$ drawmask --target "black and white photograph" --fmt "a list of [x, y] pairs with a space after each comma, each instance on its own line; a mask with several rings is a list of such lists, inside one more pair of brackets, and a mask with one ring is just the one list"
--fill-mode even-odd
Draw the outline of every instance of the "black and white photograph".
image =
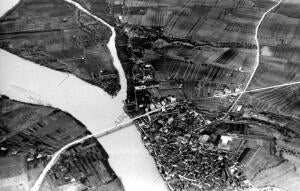
[[0, 191], [300, 191], [300, 0], [0, 0]]

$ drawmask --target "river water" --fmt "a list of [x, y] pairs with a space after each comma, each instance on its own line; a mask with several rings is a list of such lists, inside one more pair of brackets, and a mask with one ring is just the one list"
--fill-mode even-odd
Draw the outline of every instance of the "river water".
[[[115, 46], [114, 36], [109, 42], [108, 46], [114, 59], [114, 64], [120, 75], [121, 86], [121, 90], [115, 98], [112, 98], [100, 88], [89, 84], [72, 75], [50, 69], [36, 64], [21, 58], [6, 51], [0, 49], [0, 94], [5, 95], [15, 100], [34, 104], [47, 105], [58, 108], [71, 114], [80, 121], [93, 133], [97, 133], [114, 126], [116, 121], [120, 122], [119, 119], [126, 117], [123, 110], [123, 101], [126, 97], [126, 82], [125, 75], [118, 58]], [[139, 131], [133, 125], [98, 140], [109, 154], [109, 163], [121, 180], [124, 186], [126, 191], [164, 191], [168, 190], [166, 185], [158, 172], [153, 159], [146, 150], [141, 139]], [[1, 0], [0, 4], [1, 10], [0, 15], [3, 15], [5, 11], [14, 6], [17, 1], [5, 0]], [[123, 120], [130, 119], [128, 117]]]

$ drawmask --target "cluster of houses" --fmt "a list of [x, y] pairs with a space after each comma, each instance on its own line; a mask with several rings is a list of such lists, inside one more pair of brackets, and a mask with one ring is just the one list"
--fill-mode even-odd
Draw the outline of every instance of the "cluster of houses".
[[[141, 130], [144, 142], [146, 147], [154, 158], [160, 172], [172, 190], [196, 189], [209, 190], [215, 190], [244, 188], [250, 186], [238, 165], [238, 159], [241, 152], [236, 152], [237, 139], [229, 135], [217, 135], [215, 132], [206, 130], [206, 126], [212, 125], [204, 117], [189, 107], [187, 103], [179, 102], [176, 106], [159, 114], [152, 115], [150, 120], [141, 119], [137, 124]], [[153, 103], [153, 110], [155, 106]]]

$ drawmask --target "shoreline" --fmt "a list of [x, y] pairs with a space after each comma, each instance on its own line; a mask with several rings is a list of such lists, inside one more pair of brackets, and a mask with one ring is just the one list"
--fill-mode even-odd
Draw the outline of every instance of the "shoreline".
[[[24, 162], [27, 155], [32, 155], [29, 162], [27, 157], [26, 165], [29, 175], [33, 171], [37, 172], [29, 179], [22, 182], [29, 185], [28, 191], [32, 185], [40, 177], [39, 173], [43, 171], [44, 164], [52, 160], [50, 156], [55, 154], [57, 149], [59, 149], [64, 146], [77, 139], [81, 139], [86, 136], [90, 136], [91, 139], [87, 140], [84, 144], [75, 144], [64, 151], [59, 158], [58, 158], [41, 183], [41, 189], [46, 187], [48, 183], [56, 185], [55, 183], [60, 182], [61, 179], [50, 175], [60, 173], [57, 169], [59, 165], [64, 165], [60, 162], [64, 159], [68, 158], [66, 168], [70, 165], [76, 166], [80, 164], [86, 167], [78, 170], [86, 176], [90, 173], [90, 176], [95, 178], [100, 172], [90, 172], [91, 168], [97, 168], [97, 164], [79, 163], [71, 158], [69, 153], [72, 153], [76, 156], [83, 156], [84, 158], [88, 157], [84, 151], [83, 146], [87, 149], [92, 148], [98, 151], [89, 150], [89, 153], [94, 152], [95, 154], [99, 154], [103, 157], [96, 156], [96, 158], [103, 166], [106, 173], [103, 176], [96, 178], [100, 181], [104, 179], [109, 179], [112, 181], [121, 182], [108, 162], [109, 156], [106, 151], [97, 139], [97, 138], [91, 135], [91, 133], [86, 126], [69, 113], [64, 112], [57, 108], [34, 104], [30, 104], [14, 100], [6, 96], [1, 96], [1, 103], [3, 103], [3, 112], [6, 113], [5, 107], [9, 104], [12, 105], [17, 105], [26, 111], [18, 111], [18, 109], [14, 110], [16, 116], [28, 113], [31, 117], [37, 116], [39, 112], [49, 111], [47, 114], [37, 119], [36, 124], [46, 119], [47, 120], [55, 118], [61, 120], [60, 122], [50, 120], [50, 124], [42, 127], [46, 129], [47, 134], [43, 135], [44, 139], [40, 140], [40, 145], [33, 146], [23, 141], [21, 146], [17, 146], [11, 143], [19, 144], [14, 137], [24, 136], [23, 132], [27, 130], [14, 132], [12, 129], [12, 134], [8, 134], [5, 136], [6, 140], [0, 140], [4, 145], [9, 144], [7, 148], [11, 151], [21, 149], [23, 153], [19, 155], [12, 156], [8, 153], [1, 157], [10, 157], [14, 158], [20, 156], [25, 156]], [[70, 135], [72, 136], [66, 140], [59, 137], [53, 137], [51, 140], [47, 139], [55, 130], [57, 129], [61, 131], [61, 136], [67, 137]], [[75, 178], [77, 183], [81, 182], [74, 171], [69, 171], [64, 174]], [[36, 150], [36, 154], [44, 157], [42, 161], [38, 157], [34, 159], [34, 155], [30, 154], [32, 150]], [[28, 135], [38, 139], [31, 139], [32, 142], [39, 140], [37, 132]], [[116, 183], [112, 187], [117, 186], [120, 191], [124, 190], [123, 185]], [[97, 184], [91, 182], [82, 184], [88, 187], [88, 185], [92, 186]], [[12, 119], [3, 117], [9, 122], [13, 121]], [[50, 141], [54, 139], [58, 141], [55, 143]], [[82, 129], [82, 133], [79, 133], [78, 129]], [[70, 186], [70, 184], [66, 182], [65, 186]], [[26, 150], [26, 146], [30, 148], [30, 150]], [[38, 166], [32, 166], [34, 162]], [[110, 184], [104, 183], [101, 185], [108, 185]], [[68, 126], [71, 122], [73, 126]], [[32, 126], [27, 127], [32, 130]], [[91, 180], [89, 176], [85, 178]], [[73, 153], [74, 149], [78, 152]], [[54, 125], [63, 125], [59, 127]], [[89, 148], [85, 146], [89, 144]], [[16, 178], [14, 175], [12, 178]], [[7, 127], [10, 128], [9, 124]]]
[[[18, 2], [17, 3], [6, 11], [7, 12], [1, 13], [0, 11], [0, 19], [1, 21], [2, 17], [4, 17], [11, 12], [16, 8], [21, 5], [22, 1], [23, 0], [14, 0]], [[4, 3], [7, 3], [3, 1], [1, 5], [1, 2], [0, 4], [2, 7]], [[9, 1], [11, 2], [12, 0]]]
[[[99, 73], [99, 78], [97, 72], [95, 72], [93, 68], [89, 66], [77, 65], [72, 66], [70, 63], [66, 63], [70, 65], [66, 67], [61, 63], [65, 64], [63, 60], [58, 56], [52, 56], [52, 54], [56, 54], [43, 49], [48, 48], [43, 46], [42, 52], [46, 54], [31, 55], [26, 53], [24, 55], [22, 54], [24, 51], [19, 52], [20, 47], [14, 47], [16, 42], [12, 41], [11, 43], [9, 40], [11, 34], [8, 29], [8, 33], [0, 33], [4, 36], [1, 42], [1, 49], [5, 50], [13, 54], [40, 65], [61, 72], [72, 74], [83, 80], [90, 84], [102, 89], [113, 98], [117, 96], [121, 90], [120, 69], [116, 67], [116, 64], [114, 63], [114, 59], [108, 46], [114, 43], [110, 42], [110, 41], [113, 34], [112, 27], [105, 21], [101, 19], [101, 22], [94, 16], [82, 10], [79, 7], [75, 6], [71, 8], [74, 9], [74, 12], [82, 12], [91, 19], [100, 22], [104, 27], [102, 33], [110, 33], [109, 37], [96, 42], [97, 44], [90, 47], [86, 47], [83, 45], [77, 49], [91, 49], [95, 48], [99, 45], [103, 46], [103, 50], [99, 50], [106, 52], [103, 59], [110, 59], [110, 64], [105, 61], [103, 65], [104, 67], [99, 69], [109, 72], [103, 73], [104, 78]], [[12, 13], [27, 2], [23, 0], [14, 0], [19, 2], [1, 15], [0, 18], [3, 22], [10, 21], [10, 18], [6, 19], [7, 16]], [[83, 30], [79, 24], [79, 20], [75, 20], [75, 26], [79, 31], [84, 33], [84, 38], [94, 38], [93, 34], [87, 32]], [[33, 32], [37, 33], [42, 32], [49, 32], [49, 36], [54, 32], [56, 28], [55, 27], [50, 30], [43, 29], [39, 29]], [[60, 0], [68, 6], [73, 1], [64, 0]], [[31, 33], [33, 31], [26, 29], [21, 33], [25, 33], [27, 32]], [[106, 78], [105, 75], [114, 75], [117, 77], [112, 77]], [[57, 31], [68, 29], [68, 27], [61, 29], [58, 26]], [[8, 38], [9, 46], [7, 46], [5, 42], [6, 38]], [[92, 58], [85, 58], [84, 62], [86, 65], [86, 61]], [[77, 64], [79, 58], [75, 59], [74, 63]], [[36, 46], [40, 46], [41, 42], [33, 45]], [[72, 43], [70, 42], [62, 36], [68, 43]], [[54, 62], [51, 59], [55, 60], [55, 63], [51, 63]], [[47, 44], [47, 41], [42, 41]], [[71, 47], [67, 47], [66, 51], [67, 50]], [[26, 8], [27, 4], [23, 7]], [[30, 49], [30, 47], [24, 47]], [[17, 25], [19, 23], [16, 21]], [[95, 66], [98, 67], [99, 64]], [[15, 48], [8, 47], [10, 46]]]
[[[113, 101], [110, 95], [109, 97], [106, 92], [72, 75], [54, 70], [44, 66], [38, 65], [7, 52], [1, 50], [1, 54], [7, 55], [8, 57], [3, 56], [2, 63], [0, 67], [7, 72], [2, 75], [0, 85], [1, 93], [8, 96], [12, 99], [34, 104], [47, 105], [58, 108], [69, 113], [88, 127], [88, 130], [92, 132], [99, 132], [99, 128], [107, 126], [114, 123], [115, 119], [124, 112], [124, 103], [115, 100], [121, 97], [120, 91]], [[111, 166], [121, 180], [126, 190], [154, 190], [168, 190], [166, 185], [158, 171], [153, 158], [146, 149], [141, 139], [141, 135], [136, 126], [131, 124], [131, 126], [112, 135], [103, 138], [99, 141], [103, 146], [109, 155], [109, 162]], [[77, 94], [84, 91], [85, 95]], [[127, 89], [121, 89], [126, 93]], [[16, 60], [9, 64], [14, 58]], [[32, 81], [33, 78], [39, 80]], [[57, 77], [49, 77], [53, 75]], [[101, 98], [101, 103], [98, 102]]]
[[[33, 63], [11, 54], [7, 52], [8, 57], [2, 56], [5, 60], [0, 66], [0, 72], [2, 77], [0, 81], [0, 93], [6, 95], [12, 99], [28, 103], [51, 106], [60, 109], [69, 113], [86, 126], [91, 133], [96, 133], [113, 125], [115, 120], [124, 112], [122, 108], [123, 102], [113, 102], [110, 96], [91, 85], [71, 75], [61, 86], [57, 87], [57, 84], [67, 76], [65, 73], [54, 71], [48, 68]], [[135, 125], [130, 126], [100, 139], [100, 143], [109, 155], [109, 162], [112, 168], [121, 180], [125, 190], [138, 190], [146, 187], [151, 191], [150, 186], [158, 191], [163, 191], [167, 189], [165, 182], [161, 179], [157, 179], [160, 175], [155, 164], [154, 160], [144, 146], [140, 133]], [[10, 63], [7, 59], [13, 59], [18, 59]], [[31, 78], [38, 79], [40, 81], [32, 81]], [[0, 50], [1, 55], [4, 55], [2, 50]], [[77, 92], [85, 92], [85, 94], [79, 93]], [[101, 102], [94, 100], [98, 100], [101, 98]], [[22, 70], [22, 76], [19, 75]], [[19, 89], [20, 85], [23, 89]], [[136, 184], [137, 179], [139, 183]]]

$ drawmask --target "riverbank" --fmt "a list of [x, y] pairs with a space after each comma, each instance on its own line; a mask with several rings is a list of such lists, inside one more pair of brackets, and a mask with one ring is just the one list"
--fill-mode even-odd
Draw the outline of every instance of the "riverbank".
[[12, 10], [19, 5], [20, 1], [21, 0], [3, 0], [5, 1], [1, 1], [0, 4], [1, 5], [0, 8], [0, 15], [1, 17], [6, 14], [10, 11]]
[[[11, 54], [2, 50], [0, 52], [1, 57], [0, 70], [0, 93], [6, 95], [13, 99], [29, 103], [48, 105], [58, 108], [71, 114], [85, 125], [91, 133], [96, 133], [109, 128], [115, 125], [115, 120], [124, 113], [122, 109], [123, 105], [122, 101], [113, 99], [103, 91], [71, 75], [56, 71], [40, 66]], [[140, 134], [134, 125], [100, 139], [101, 144], [107, 152], [109, 156], [109, 162], [113, 169], [121, 180], [126, 190], [153, 190], [162, 191], [167, 189], [165, 184], [157, 170], [153, 159], [146, 150], [141, 139]]]
[[[0, 81], [0, 93], [6, 95], [13, 99], [29, 103], [45, 105], [50, 105], [58, 108], [71, 114], [85, 125], [93, 134], [114, 126], [118, 117], [124, 115], [122, 98], [126, 98], [126, 90], [113, 99], [102, 90], [83, 81], [72, 75], [49, 69], [20, 58], [5, 51], [1, 50]], [[159, 191], [168, 190], [156, 167], [154, 161], [145, 148], [140, 137], [140, 134], [134, 125], [99, 140], [109, 155], [109, 162], [116, 173], [121, 180], [126, 190], [148, 190], [150, 191], [155, 190]], [[126, 83], [126, 79], [122, 78], [121, 81]]]
[[[84, 125], [67, 113], [60, 111], [59, 109], [37, 105], [28, 104], [11, 100], [6, 97], [0, 97], [1, 112], [0, 123], [3, 124], [0, 129], [2, 135], [0, 142], [2, 148], [0, 151], [0, 159], [2, 162], [2, 167], [0, 164], [0, 171], [5, 171], [8, 173], [0, 175], [0, 190], [29, 190], [36, 181], [55, 152], [69, 143], [82, 137], [90, 133]], [[120, 180], [110, 166], [108, 162], [108, 154], [95, 138], [91, 138], [82, 144], [77, 144], [64, 151], [60, 157], [44, 178], [42, 188], [43, 190], [52, 191], [62, 190], [62, 187], [73, 190], [72, 187], [76, 184], [81, 187], [85, 188], [94, 187], [106, 187], [110, 190], [121, 191], [125, 191]], [[19, 179], [20, 176], [25, 178]], [[23, 169], [19, 171], [16, 169]]]
[[114, 66], [110, 51], [107, 45], [112, 34], [109, 25], [105, 26], [102, 22], [98, 22], [91, 16], [66, 2], [59, 0], [54, 1], [48, 0], [42, 2], [36, 1], [22, 0], [9, 11], [0, 18], [0, 48], [38, 64], [60, 71], [70, 73], [89, 83], [101, 88], [112, 96], [116, 96], [121, 89], [118, 71]]

